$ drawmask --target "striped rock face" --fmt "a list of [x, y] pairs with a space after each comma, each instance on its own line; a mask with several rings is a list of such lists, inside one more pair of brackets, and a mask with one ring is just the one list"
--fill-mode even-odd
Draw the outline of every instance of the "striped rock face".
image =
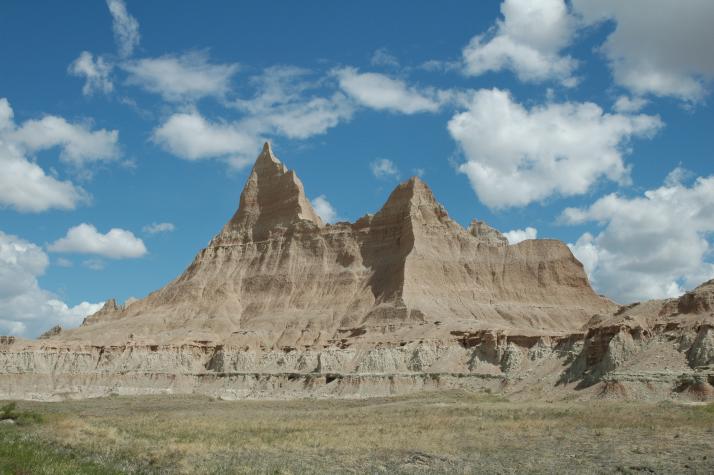
[[506, 330], [525, 335], [549, 335], [578, 331], [593, 314], [607, 312], [614, 304], [593, 292], [582, 267], [563, 243], [551, 240], [532, 240], [509, 246], [500, 233], [481, 222], [467, 230], [454, 222], [423, 181], [415, 177], [396, 187], [380, 211], [351, 223], [323, 224], [306, 197], [300, 179], [283, 165], [266, 145], [257, 160], [241, 194], [238, 211], [180, 277], [144, 299], [122, 307], [110, 300], [106, 307], [86, 320], [81, 328], [57, 335], [58, 340], [106, 345], [136, 341], [158, 344], [204, 341], [256, 348], [312, 348], [346, 340], [349, 345], [397, 344], [423, 340], [452, 341], [454, 333], [481, 330]]
[[[714, 285], [710, 282], [682, 298], [621, 307], [593, 292], [583, 268], [564, 243], [553, 240], [528, 240], [509, 246], [503, 235], [483, 222], [474, 221], [467, 230], [454, 221], [421, 179], [414, 177], [396, 187], [380, 210], [349, 223], [324, 224], [314, 211], [296, 174], [283, 165], [266, 144], [244, 187], [236, 213], [179, 277], [145, 298], [122, 305], [111, 299], [76, 330], [53, 329], [37, 341], [0, 337], [0, 398], [50, 399], [99, 396], [108, 394], [203, 393], [221, 397], [358, 397], [454, 387], [512, 391], [521, 394], [604, 387], [580, 394], [632, 395], [655, 391], [658, 399], [693, 388], [692, 394], [706, 394], [714, 377], [707, 368], [714, 363]], [[648, 389], [635, 393], [636, 384]]]

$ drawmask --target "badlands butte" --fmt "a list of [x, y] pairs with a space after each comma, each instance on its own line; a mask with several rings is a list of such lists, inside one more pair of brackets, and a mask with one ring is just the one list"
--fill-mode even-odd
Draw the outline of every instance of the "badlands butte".
[[415, 177], [397, 186], [379, 211], [349, 223], [324, 224], [313, 209], [295, 172], [286, 168], [265, 144], [241, 193], [238, 211], [177, 279], [145, 298], [121, 305], [112, 300], [75, 330], [53, 329], [36, 341], [0, 337], [0, 399], [55, 400], [113, 395], [199, 393], [221, 398], [366, 397], [455, 388], [506, 393], [512, 398], [614, 398], [702, 400], [714, 397], [714, 280], [678, 298], [620, 306], [592, 290], [583, 267], [563, 242], [548, 239], [528, 240], [510, 246], [503, 235], [483, 222], [473, 221], [467, 230], [451, 219], [424, 182]]

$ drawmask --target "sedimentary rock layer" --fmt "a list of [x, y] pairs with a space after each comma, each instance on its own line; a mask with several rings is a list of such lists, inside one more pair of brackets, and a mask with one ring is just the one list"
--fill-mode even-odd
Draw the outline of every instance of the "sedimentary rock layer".
[[714, 284], [710, 282], [677, 300], [659, 301], [621, 307], [593, 292], [582, 266], [561, 241], [533, 239], [509, 246], [503, 235], [483, 222], [474, 221], [468, 230], [454, 222], [423, 181], [415, 177], [396, 187], [380, 210], [350, 223], [324, 224], [313, 210], [295, 173], [287, 169], [265, 145], [246, 182], [236, 214], [197, 256], [181, 276], [145, 298], [122, 306], [109, 299], [102, 310], [87, 318], [80, 328], [64, 331], [54, 329], [38, 341], [0, 340], [0, 397], [86, 397], [113, 393], [198, 392], [224, 397], [363, 396], [443, 387], [498, 388], [514, 392], [581, 388], [585, 394], [634, 394], [641, 381], [655, 381], [658, 396], [685, 393], [708, 394], [714, 354]]

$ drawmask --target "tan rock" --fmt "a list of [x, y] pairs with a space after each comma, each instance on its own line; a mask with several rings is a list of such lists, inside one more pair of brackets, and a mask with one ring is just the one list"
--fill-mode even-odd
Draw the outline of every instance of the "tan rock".
[[483, 242], [487, 245], [498, 246], [504, 246], [508, 245], [508, 240], [504, 235], [494, 228], [493, 228], [483, 221], [479, 221], [474, 219], [467, 230], [475, 237]]
[[[714, 363], [714, 281], [678, 299], [646, 302], [620, 307], [593, 292], [583, 268], [564, 243], [553, 240], [529, 240], [510, 246], [503, 235], [483, 222], [473, 221], [467, 230], [452, 220], [424, 182], [415, 177], [397, 186], [380, 210], [351, 223], [323, 224], [306, 198], [301, 181], [276, 158], [266, 143], [248, 178], [235, 214], [178, 278], [144, 298], [122, 306], [112, 299], [76, 329], [63, 331], [34, 342], [0, 337], [0, 398], [48, 399], [171, 392], [193, 392], [228, 398], [253, 397], [359, 397], [444, 388], [503, 389], [525, 395], [532, 386], [540, 391], [583, 389], [583, 397], [611, 397], [614, 389], [630, 398], [655, 388], [659, 397], [677, 397], [678, 381], [710, 381], [706, 366]], [[599, 393], [587, 389], [603, 383]]]
[[129, 334], [163, 344], [197, 340], [258, 347], [298, 347], [322, 345], [341, 340], [346, 329], [361, 328], [355, 341], [393, 343], [426, 339], [449, 339], [451, 331], [479, 328], [510, 329], [527, 335], [578, 330], [594, 312], [605, 312], [614, 305], [592, 292], [582, 267], [562, 242], [540, 239], [509, 246], [501, 234], [484, 223], [475, 222], [468, 231], [452, 220], [425, 183], [416, 176], [396, 188], [379, 211], [352, 224], [324, 225], [313, 210], [295, 173], [287, 169], [274, 155], [266, 143], [243, 189], [238, 211], [182, 275], [162, 289], [124, 309], [111, 300], [95, 315], [88, 317], [81, 328], [63, 333], [62, 340], [100, 344], [124, 342]]

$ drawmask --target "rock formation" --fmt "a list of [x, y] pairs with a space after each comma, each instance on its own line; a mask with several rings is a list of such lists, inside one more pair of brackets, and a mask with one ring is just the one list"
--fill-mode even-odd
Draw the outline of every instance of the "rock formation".
[[295, 173], [284, 167], [266, 143], [247, 180], [236, 213], [177, 279], [145, 298], [119, 306], [113, 299], [76, 329], [46, 335], [40, 342], [0, 340], [0, 396], [49, 398], [97, 396], [112, 393], [199, 392], [228, 397], [358, 396], [395, 393], [439, 387], [506, 388], [519, 391], [535, 388], [590, 388], [614, 381], [613, 376], [635, 367], [627, 362], [650, 350], [651, 341], [679, 337], [676, 354], [686, 356], [669, 385], [672, 393], [689, 374], [706, 392], [710, 374], [697, 368], [714, 363], [713, 284], [709, 283], [680, 299], [621, 307], [593, 292], [583, 268], [564, 243], [553, 240], [529, 240], [510, 246], [503, 235], [483, 222], [473, 221], [467, 231], [451, 219], [424, 182], [415, 177], [396, 187], [380, 210], [350, 223], [324, 224], [313, 210]]

